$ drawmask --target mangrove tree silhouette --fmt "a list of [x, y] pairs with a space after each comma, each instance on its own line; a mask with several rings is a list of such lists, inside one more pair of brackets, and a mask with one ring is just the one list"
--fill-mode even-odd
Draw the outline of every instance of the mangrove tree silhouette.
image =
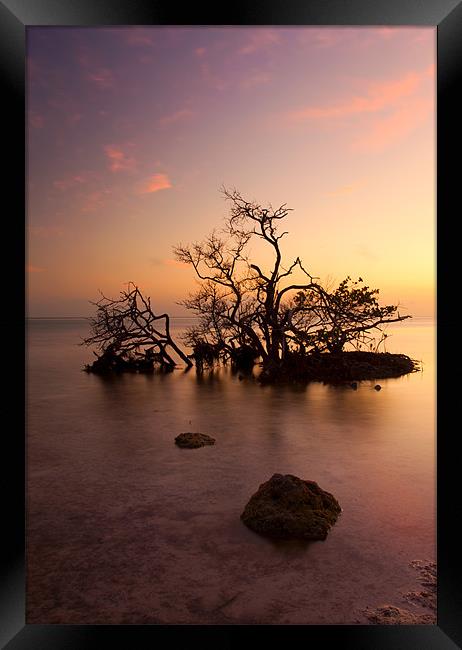
[[[416, 363], [406, 356], [377, 351], [387, 336], [384, 330], [387, 324], [402, 321], [412, 316], [399, 314], [398, 305], [380, 305], [378, 299], [379, 290], [368, 287], [361, 277], [354, 281], [349, 275], [335, 288], [323, 286], [298, 256], [288, 262], [283, 259], [280, 241], [289, 233], [281, 228], [290, 210], [285, 204], [275, 208], [244, 199], [239, 191], [222, 188], [223, 195], [230, 205], [230, 210], [221, 227], [199, 242], [174, 247], [175, 259], [192, 267], [199, 281], [199, 288], [179, 303], [196, 315], [196, 324], [185, 332], [182, 340], [191, 353], [187, 355], [171, 336], [168, 314], [154, 315], [150, 302], [132, 282], [117, 301], [104, 297], [97, 303], [97, 315], [91, 321], [92, 335], [83, 341], [88, 345], [98, 345], [101, 353], [88, 369], [97, 372], [105, 369], [128, 370], [150, 370], [157, 364], [163, 371], [175, 368], [174, 352], [190, 368], [193, 359], [198, 372], [219, 362], [230, 362], [238, 368], [250, 370], [258, 360], [261, 364], [260, 381], [317, 379], [330, 381], [398, 376], [417, 369]], [[267, 250], [262, 253], [266, 263], [255, 260], [250, 251], [259, 245]], [[159, 320], [163, 320], [163, 330], [159, 329]]]
[[[333, 290], [325, 289], [307, 269], [299, 256], [284, 264], [280, 243], [287, 231], [280, 232], [280, 226], [291, 210], [284, 204], [275, 208], [244, 199], [239, 191], [223, 189], [224, 198], [230, 202], [230, 213], [220, 231], [214, 231], [202, 241], [186, 245], [179, 244], [173, 249], [177, 260], [192, 266], [201, 283], [198, 290], [180, 303], [198, 316], [198, 323], [187, 331], [185, 338], [199, 367], [220, 360], [251, 364], [260, 357], [263, 369], [262, 380], [287, 375], [287, 370], [302, 366], [306, 375], [319, 365], [321, 353], [331, 353], [331, 357], [322, 356], [325, 369], [333, 363], [334, 374], [344, 368], [346, 360], [354, 364], [361, 358], [364, 374], [380, 344], [387, 337], [382, 328], [387, 324], [408, 319], [410, 315], [400, 315], [397, 305], [379, 305], [378, 290], [364, 285], [362, 278], [354, 281], [348, 276]], [[249, 247], [257, 240], [270, 250], [272, 261], [267, 269], [250, 257]], [[362, 356], [340, 356], [347, 344]], [[386, 355], [389, 362], [398, 355]], [[402, 358], [398, 370], [402, 369]]]

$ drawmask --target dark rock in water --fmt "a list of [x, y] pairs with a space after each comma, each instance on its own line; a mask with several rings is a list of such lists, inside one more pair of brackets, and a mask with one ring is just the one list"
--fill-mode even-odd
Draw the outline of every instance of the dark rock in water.
[[375, 381], [388, 378], [397, 377], [420, 370], [419, 364], [406, 355], [400, 354], [367, 352], [363, 351], [345, 351], [333, 353], [305, 354], [289, 350], [282, 364], [265, 367], [258, 377], [260, 383], [306, 383], [312, 381], [321, 381], [331, 384], [341, 384], [361, 381], [369, 379]]
[[313, 481], [303, 480], [293, 475], [274, 474], [268, 481], [260, 485], [259, 489], [250, 499], [241, 515], [242, 521], [250, 528], [256, 532], [273, 538], [288, 539], [321, 540], [325, 539], [330, 528], [336, 521], [341, 509], [339, 504], [333, 495], [323, 490]]
[[377, 385], [374, 386], [374, 388], [376, 391], [380, 391], [381, 390], [381, 386], [377, 384]]
[[183, 448], [196, 448], [201, 447], [207, 445], [211, 445], [215, 444], [215, 439], [212, 437], [206, 434], [190, 432], [186, 432], [178, 435], [175, 439], [175, 443], [179, 446]]
[[350, 384], [351, 388], [354, 388], [352, 389], [357, 390], [358, 386], [357, 382], [353, 382]]

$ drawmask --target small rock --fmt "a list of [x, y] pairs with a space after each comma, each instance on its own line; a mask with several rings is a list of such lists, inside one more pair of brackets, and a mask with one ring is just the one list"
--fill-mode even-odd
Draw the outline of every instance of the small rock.
[[374, 386], [374, 388], [376, 391], [380, 391], [381, 390], [381, 386], [378, 384]]
[[357, 382], [352, 382], [350, 385], [353, 390], [357, 390], [358, 386]]
[[321, 540], [325, 539], [330, 528], [335, 522], [341, 510], [340, 506], [335, 498], [329, 493], [324, 491], [313, 481], [304, 480], [292, 475], [274, 474], [268, 481], [260, 485], [259, 489], [250, 499], [241, 515], [242, 522], [256, 532], [273, 538], [288, 539]]
[[196, 448], [201, 447], [207, 445], [211, 445], [215, 444], [215, 439], [212, 437], [206, 434], [190, 432], [186, 432], [178, 435], [175, 439], [175, 443], [179, 446], [183, 448]]

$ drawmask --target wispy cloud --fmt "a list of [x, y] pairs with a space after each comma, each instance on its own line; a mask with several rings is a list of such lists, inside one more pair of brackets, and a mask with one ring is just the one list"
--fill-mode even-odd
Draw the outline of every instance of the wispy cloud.
[[435, 66], [433, 64], [419, 71], [412, 71], [394, 80], [366, 82], [363, 92], [347, 97], [340, 101], [314, 106], [309, 106], [286, 114], [286, 124], [321, 122], [329, 125], [339, 123], [344, 119], [371, 116], [367, 121], [363, 121], [361, 133], [358, 137], [352, 129], [351, 144], [355, 150], [370, 151], [379, 151], [406, 137], [417, 128], [430, 116], [433, 109], [433, 101], [429, 81], [435, 75]]
[[193, 115], [193, 111], [189, 109], [185, 108], [186, 109], [181, 109], [170, 114], [162, 117], [158, 120], [158, 124], [162, 126], [167, 126], [179, 122], [192, 116]]
[[103, 208], [107, 202], [107, 196], [111, 194], [111, 190], [107, 189], [103, 189], [90, 192], [84, 197], [81, 209], [82, 213], [91, 213]]
[[131, 46], [144, 47], [153, 47], [155, 44], [155, 40], [152, 34], [149, 34], [147, 30], [141, 30], [134, 28], [130, 28], [126, 30], [126, 43]]
[[152, 175], [143, 183], [139, 185], [137, 190], [139, 194], [145, 194], [154, 193], [161, 190], [173, 187], [167, 174], [163, 173], [157, 173]]
[[120, 171], [133, 171], [136, 167], [136, 161], [133, 157], [129, 156], [117, 145], [105, 145], [104, 150], [105, 154], [109, 162], [109, 168], [112, 172], [116, 173]]
[[26, 271], [29, 273], [39, 273], [44, 271], [45, 269], [41, 267], [36, 266], [31, 264], [28, 264], [26, 267]]
[[399, 107], [389, 115], [378, 120], [368, 129], [364, 135], [353, 142], [353, 147], [358, 150], [375, 152], [381, 151], [389, 146], [405, 137], [414, 131], [422, 125], [432, 113], [433, 105], [433, 101], [416, 98], [415, 100]]
[[325, 48], [333, 47], [343, 41], [348, 36], [348, 32], [344, 29], [331, 29], [323, 27], [319, 28], [310, 28], [298, 32], [298, 41], [303, 44], [312, 45], [316, 47]]
[[109, 89], [114, 87], [114, 76], [111, 70], [107, 68], [99, 68], [95, 70], [87, 73], [86, 78], [93, 83], [100, 89]]
[[86, 182], [86, 178], [82, 175], [77, 175], [69, 177], [60, 179], [53, 181], [53, 186], [57, 189], [62, 190], [60, 191], [65, 191], [75, 186]]
[[281, 37], [275, 29], [261, 28], [257, 28], [250, 30], [250, 34], [247, 38], [245, 44], [239, 48], [238, 53], [242, 55], [247, 55], [273, 47], [281, 42]]
[[403, 34], [403, 28], [383, 26], [384, 27], [316, 27], [302, 28], [297, 31], [297, 40], [300, 44], [319, 49], [331, 49], [338, 46], [353, 49], [370, 49]]
[[195, 55], [200, 58], [204, 56], [205, 55], [207, 50], [206, 49], [205, 47], [199, 47], [194, 50]]
[[293, 121], [302, 121], [312, 119], [337, 118], [358, 114], [376, 112], [393, 105], [396, 101], [413, 94], [421, 82], [423, 77], [422, 73], [411, 72], [399, 79], [385, 82], [369, 82], [366, 91], [362, 94], [351, 97], [342, 102], [317, 106], [310, 106], [290, 113], [289, 118]]

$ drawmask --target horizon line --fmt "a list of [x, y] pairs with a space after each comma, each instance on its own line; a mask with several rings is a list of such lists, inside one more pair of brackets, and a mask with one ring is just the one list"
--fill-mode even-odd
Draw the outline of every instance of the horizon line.
[[[25, 316], [26, 320], [87, 320], [93, 317], [91, 316]], [[173, 318], [178, 319], [198, 318], [198, 316], [190, 315], [192, 316], [181, 316], [173, 315], [168, 317], [171, 319]], [[436, 320], [436, 314], [431, 315], [423, 315], [411, 316], [411, 318], [431, 318]]]
[[[40, 319], [47, 320], [73, 320], [82, 319], [86, 320], [93, 317], [91, 316], [26, 316], [26, 320], [36, 320]], [[169, 316], [169, 318], [195, 318], [198, 316], [178, 316]]]

